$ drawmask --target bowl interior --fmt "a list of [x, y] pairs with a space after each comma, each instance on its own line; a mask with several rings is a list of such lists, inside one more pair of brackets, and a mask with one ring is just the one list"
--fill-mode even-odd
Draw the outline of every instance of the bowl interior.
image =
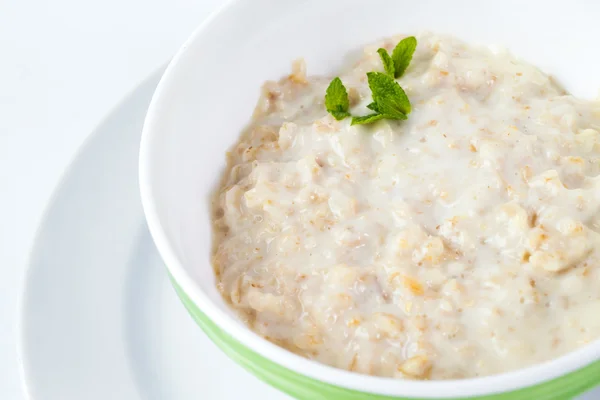
[[194, 284], [193, 291], [199, 291], [220, 313], [231, 313], [216, 289], [210, 259], [211, 247], [210, 194], [215, 189], [225, 166], [225, 153], [236, 141], [243, 127], [249, 122], [263, 82], [279, 78], [290, 71], [291, 61], [299, 57], [306, 58], [308, 74], [332, 74], [361, 50], [362, 46], [382, 37], [400, 33], [414, 33], [423, 30], [452, 34], [473, 43], [505, 45], [516, 55], [557, 76], [567, 89], [579, 95], [592, 97], [600, 87], [600, 75], [595, 72], [600, 56], [595, 50], [596, 38], [600, 37], [600, 26], [596, 23], [600, 5], [582, 0], [571, 0], [567, 8], [564, 2], [507, 0], [502, 2], [491, 2], [428, 0], [415, 1], [399, 0], [333, 0], [323, 1], [240, 0], [232, 2], [200, 28], [180, 51], [167, 71], [155, 95], [147, 117], [142, 145], [141, 174], [143, 200], [153, 235], [162, 254], [169, 252], [168, 266], [177, 280], [185, 274]]

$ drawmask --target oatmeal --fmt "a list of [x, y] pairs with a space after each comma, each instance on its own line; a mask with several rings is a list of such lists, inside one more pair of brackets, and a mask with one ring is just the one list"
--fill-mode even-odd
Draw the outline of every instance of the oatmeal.
[[[423, 34], [408, 70], [398, 81], [412, 102], [412, 111], [407, 121], [382, 120], [370, 125], [350, 126], [350, 119], [338, 121], [326, 112], [323, 96], [331, 78], [307, 77], [303, 62], [296, 63], [290, 76], [265, 85], [251, 125], [228, 155], [228, 170], [215, 198], [215, 245], [213, 259], [221, 294], [256, 333], [295, 353], [340, 368], [378, 376], [421, 379], [448, 379], [489, 375], [523, 367], [559, 356], [600, 337], [600, 132], [600, 104], [574, 98], [558, 86], [551, 77], [505, 53], [468, 45], [454, 38]], [[363, 58], [339, 76], [348, 89], [352, 114], [366, 115], [371, 96], [365, 73], [383, 70], [377, 49], [382, 46], [391, 51], [398, 37], [366, 47]]]

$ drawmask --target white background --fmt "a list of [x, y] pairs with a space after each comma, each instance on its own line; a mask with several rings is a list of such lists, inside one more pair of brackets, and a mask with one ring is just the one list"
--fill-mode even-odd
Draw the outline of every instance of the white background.
[[63, 171], [89, 133], [116, 103], [150, 73], [166, 62], [199, 23], [225, 0], [0, 0], [0, 399], [23, 399], [16, 348], [19, 294], [29, 249], [46, 204]]

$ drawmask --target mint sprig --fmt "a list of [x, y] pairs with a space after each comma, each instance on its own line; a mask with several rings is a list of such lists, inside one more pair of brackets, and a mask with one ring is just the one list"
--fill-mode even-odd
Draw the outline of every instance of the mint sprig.
[[347, 91], [340, 78], [336, 77], [331, 82], [326, 91], [325, 100], [325, 105], [328, 112], [333, 115], [336, 120], [342, 120], [351, 115], [348, 111], [349, 107], [349, 99]]
[[[405, 92], [395, 79], [399, 78], [404, 74], [410, 63], [417, 45], [417, 39], [411, 36], [400, 41], [393, 51], [392, 56], [383, 48], [378, 49], [384, 68], [385, 73], [379, 72], [367, 72], [368, 83], [372, 93], [373, 101], [366, 107], [375, 112], [364, 116], [352, 116], [351, 125], [368, 124], [382, 119], [405, 120], [411, 111], [411, 104]], [[328, 112], [332, 114], [338, 121], [352, 115], [349, 112], [349, 100], [347, 91], [340, 78], [336, 77], [332, 81], [326, 91], [325, 104]]]

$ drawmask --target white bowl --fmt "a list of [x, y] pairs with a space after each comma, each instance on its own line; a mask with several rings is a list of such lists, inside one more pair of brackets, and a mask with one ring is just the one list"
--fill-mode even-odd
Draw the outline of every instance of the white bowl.
[[361, 375], [319, 364], [297, 356], [264, 340], [238, 321], [217, 291], [210, 259], [211, 245], [211, 223], [209, 213], [209, 195], [214, 189], [225, 166], [225, 153], [249, 121], [263, 82], [288, 74], [291, 61], [298, 57], [306, 58], [309, 74], [333, 74], [356, 51], [366, 44], [382, 37], [425, 30], [452, 34], [474, 43], [504, 45], [523, 58], [558, 76], [569, 89], [588, 96], [600, 89], [600, 76], [597, 72], [600, 6], [584, 1], [527, 1], [507, 0], [500, 2], [467, 1], [345, 0], [238, 0], [230, 3], [198, 28], [169, 65], [155, 93], [145, 122], [140, 155], [140, 181], [143, 204], [150, 230], [178, 291], [187, 307], [207, 333], [231, 356], [265, 380], [299, 398], [373, 398], [371, 394], [387, 395], [391, 398], [455, 398], [505, 393], [498, 398], [564, 398], [596, 384], [600, 379], [600, 343], [596, 342], [556, 360], [503, 375], [455, 381], [407, 381]]

